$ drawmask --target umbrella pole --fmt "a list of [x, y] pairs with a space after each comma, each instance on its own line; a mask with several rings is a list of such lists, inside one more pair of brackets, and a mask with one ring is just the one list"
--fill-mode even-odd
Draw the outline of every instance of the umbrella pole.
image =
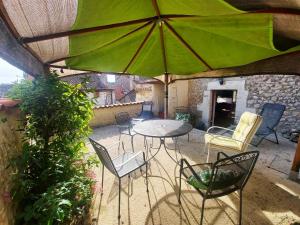
[[167, 119], [168, 117], [168, 74], [165, 74], [165, 81], [164, 79], [165, 87], [165, 94], [164, 109], [165, 109], [164, 112], [164, 118]]

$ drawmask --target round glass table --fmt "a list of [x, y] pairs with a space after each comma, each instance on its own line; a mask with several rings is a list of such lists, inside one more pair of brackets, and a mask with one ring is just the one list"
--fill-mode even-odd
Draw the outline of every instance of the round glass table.
[[[147, 157], [148, 161], [154, 157], [159, 151], [163, 146], [165, 150], [172, 160], [178, 164], [179, 162], [171, 156], [168, 150], [175, 150], [175, 154], [177, 150], [177, 137], [186, 135], [187, 134], [193, 129], [192, 125], [188, 123], [183, 121], [173, 120], [163, 120], [157, 119], [159, 120], [149, 120], [141, 122], [133, 126], [133, 130], [138, 134], [143, 136], [147, 138], [148, 137], [154, 138], [158, 138], [160, 139], [160, 143], [158, 148], [154, 148], [158, 150], [153, 154], [151, 158]], [[165, 139], [167, 138], [175, 138], [175, 149], [171, 149], [166, 146]], [[154, 149], [153, 146], [153, 142], [149, 150], [147, 142], [148, 141], [145, 141], [145, 145], [147, 149], [147, 154], [150, 149]]]

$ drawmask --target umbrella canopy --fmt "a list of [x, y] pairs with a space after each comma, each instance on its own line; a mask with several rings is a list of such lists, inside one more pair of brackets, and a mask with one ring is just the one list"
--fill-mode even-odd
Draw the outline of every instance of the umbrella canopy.
[[[212, 71], [222, 68], [229, 68], [246, 65], [264, 59], [300, 50], [300, 46], [297, 46], [300, 36], [299, 24], [300, 18], [299, 14], [300, 5], [297, 0], [291, 0], [287, 6], [280, 1], [271, 1], [264, 0], [250, 1], [229, 0], [225, 1], [219, 0], [210, 1], [204, 0], [102, 0], [54, 0], [50, 1], [26, 0], [1, 0], [1, 13], [20, 41], [44, 63], [54, 67], [68, 68], [83, 71], [91, 71], [109, 73], [132, 74], [154, 77], [164, 74], [185, 75], [191, 75], [201, 72]], [[223, 74], [214, 73], [219, 77]]]

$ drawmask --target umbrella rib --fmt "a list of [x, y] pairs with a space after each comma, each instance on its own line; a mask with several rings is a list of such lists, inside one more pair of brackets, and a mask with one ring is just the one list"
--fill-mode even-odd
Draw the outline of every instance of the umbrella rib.
[[[163, 62], [165, 74], [167, 74], [168, 69], [167, 68], [167, 63], [165, 50], [164, 37], [162, 26], [163, 22], [162, 20], [160, 22], [159, 20], [159, 24], [160, 40], [161, 46], [163, 58]], [[162, 18], [161, 15], [159, 7], [157, 3], [157, 0], [152, 0], [152, 4], [156, 12], [156, 14], [159, 19], [160, 20]]]
[[[154, 22], [152, 21], [150, 21], [129, 32], [110, 42], [100, 47], [104, 47], [111, 44], [116, 42], [136, 32], [151, 24], [152, 23]], [[51, 64], [59, 62], [63, 60], [68, 59], [79, 56], [81, 55], [75, 55], [73, 56], [63, 57], [61, 58], [46, 62], [46, 64]]]
[[199, 54], [184, 40], [176, 31], [167, 21], [164, 21], [168, 28], [180, 41], [188, 50], [190, 50], [193, 55], [206, 66], [209, 70], [213, 70], [213, 69]]
[[166, 53], [164, 39], [164, 35], [162, 25], [164, 23], [160, 23], [159, 26], [160, 35], [160, 39], [162, 51], [163, 57], [163, 61], [165, 73], [166, 74], [168, 73], [167, 64]]
[[[76, 30], [72, 30], [55, 33], [32, 37], [21, 37], [19, 38], [20, 42], [24, 44], [41, 41], [58, 38], [86, 33], [94, 32], [98, 31], [103, 30], [120, 27], [136, 24], [142, 23], [150, 21], [157, 20], [159, 16], [153, 16], [155, 17], [151, 17], [134, 20], [117, 23], [87, 28], [80, 29]], [[161, 18], [178, 18], [197, 17], [194, 15], [181, 15], [171, 14], [169, 15], [162, 15]]]
[[157, 17], [160, 18], [161, 16], [161, 14], [156, 0], [152, 0], [152, 4], [156, 12]]
[[24, 43], [28, 43], [46, 40], [63, 37], [68, 36], [77, 35], [79, 34], [93, 32], [103, 30], [120, 27], [147, 22], [150, 20], [156, 19], [152, 17], [149, 18], [146, 18], [135, 20], [118, 23], [100, 26], [75, 30], [60, 32], [52, 34], [43, 35], [34, 37], [25, 37], [21, 38], [21, 41]]
[[[53, 65], [49, 65], [50, 68], [64, 69], [69, 70], [82, 71], [90, 73], [96, 73], [105, 74], [122, 75], [132, 75], [128, 73], [119, 72], [107, 71], [104, 71], [106, 72], [93, 70], [85, 69], [76, 68], [65, 66]], [[73, 75], [77, 75], [75, 74], [70, 74]], [[63, 77], [62, 75], [61, 77]]]
[[142, 42], [138, 48], [135, 53], [126, 67], [123, 71], [123, 73], [126, 73], [128, 69], [131, 65], [143, 47], [147, 41], [153, 31], [155, 27], [156, 23], [154, 22], [151, 28], [147, 34], [146, 35]]

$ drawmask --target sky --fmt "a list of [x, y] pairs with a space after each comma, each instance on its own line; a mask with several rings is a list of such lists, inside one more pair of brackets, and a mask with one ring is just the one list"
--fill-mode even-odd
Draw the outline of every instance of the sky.
[[114, 83], [115, 81], [115, 75], [108, 74], [107, 77], [107, 81], [111, 83]]
[[19, 80], [23, 78], [23, 71], [13, 66], [4, 60], [0, 58], [0, 84], [5, 83], [11, 83], [15, 81]]

